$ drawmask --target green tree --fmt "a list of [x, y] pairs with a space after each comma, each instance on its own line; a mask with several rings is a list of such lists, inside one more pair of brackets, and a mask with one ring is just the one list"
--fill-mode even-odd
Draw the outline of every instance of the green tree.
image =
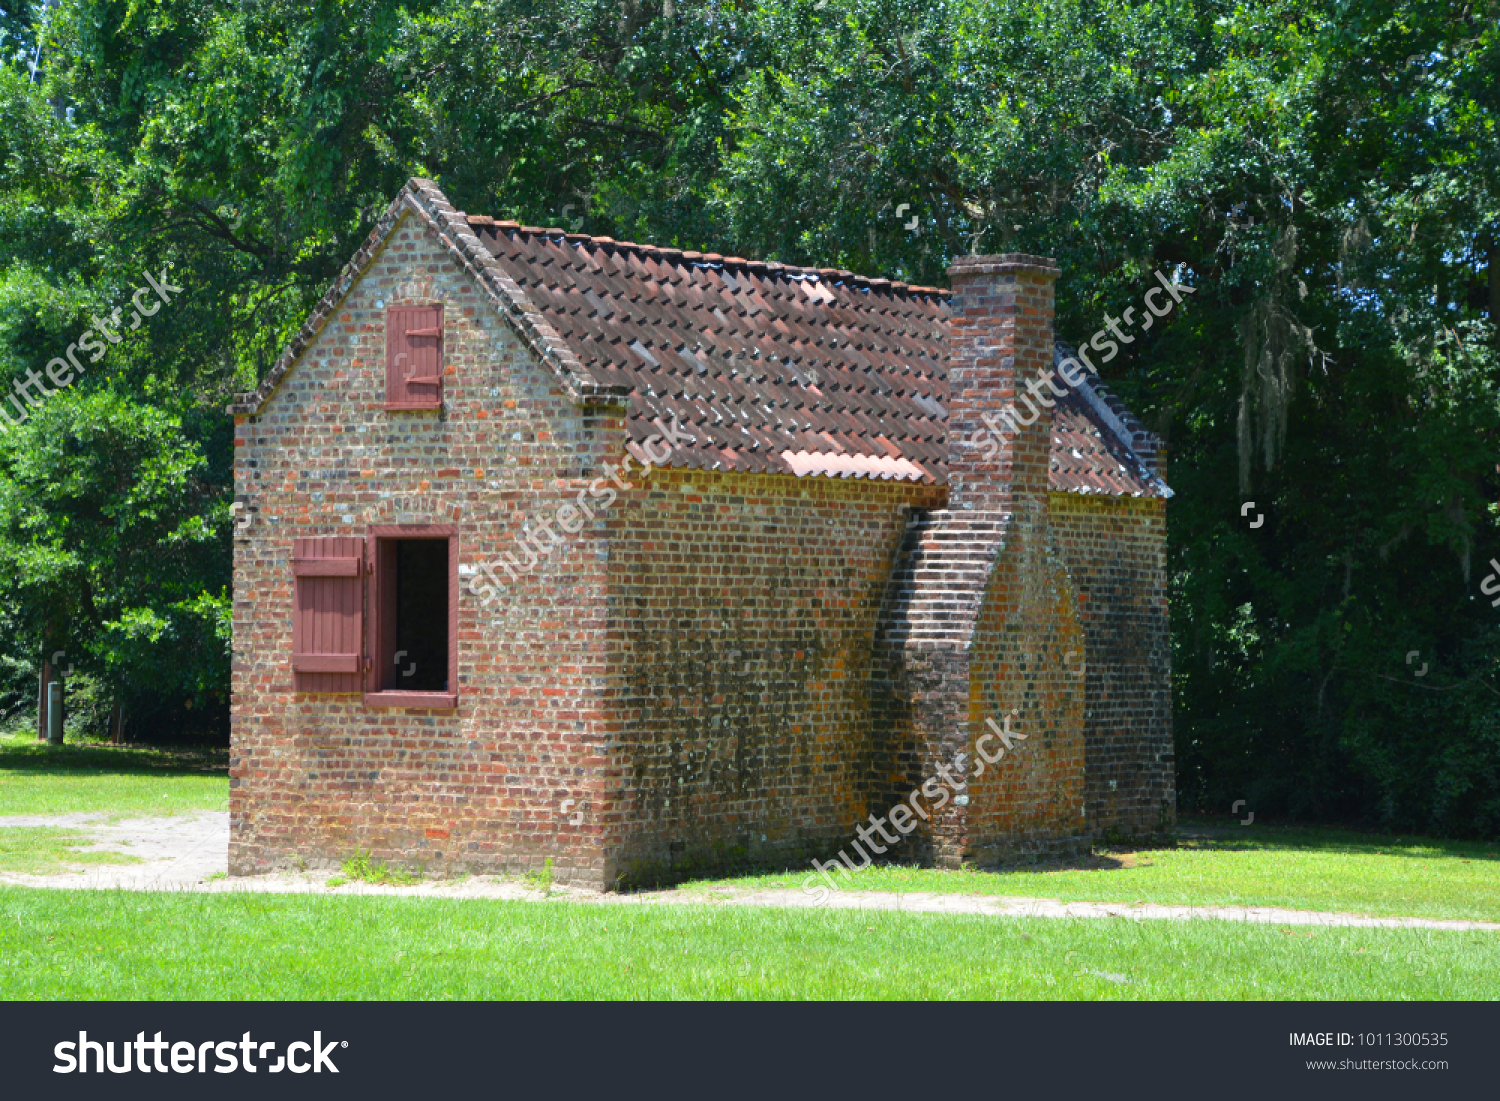
[[[0, 32], [0, 369], [25, 378], [167, 264], [186, 293], [0, 442], [0, 589], [7, 669], [35, 660], [56, 616], [99, 675], [167, 697], [222, 686], [231, 440], [223, 405], [256, 383], [407, 176], [435, 177], [461, 208], [613, 236], [941, 283], [952, 256], [971, 251], [1028, 251], [1060, 259], [1058, 329], [1077, 340], [1138, 301], [1153, 271], [1171, 270], [1197, 289], [1181, 309], [1102, 367], [1108, 380], [1171, 445], [1170, 541], [1179, 786], [1184, 806], [1221, 810], [1245, 797], [1262, 810], [1469, 834], [1500, 829], [1499, 615], [1477, 588], [1500, 554], [1500, 201], [1497, 0], [1270, 0], [804, 0], [331, 3], [70, 0], [9, 8]], [[103, 503], [123, 484], [153, 513], [137, 524], [111, 513], [127, 557], [159, 545], [180, 583], [137, 587], [130, 572], [108, 570]], [[167, 672], [184, 639], [201, 639], [204, 666]], [[1241, 510], [1251, 501], [1266, 523], [1252, 530]]]

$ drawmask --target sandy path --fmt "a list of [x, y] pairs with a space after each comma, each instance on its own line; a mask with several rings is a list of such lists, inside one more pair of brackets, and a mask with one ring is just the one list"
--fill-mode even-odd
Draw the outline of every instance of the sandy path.
[[86, 871], [53, 875], [0, 874], [0, 881], [61, 888], [185, 889], [193, 887], [215, 872], [227, 873], [228, 813], [206, 812], [191, 815], [126, 819], [110, 822], [107, 813], [88, 813], [48, 816], [0, 816], [0, 829], [11, 827], [59, 827], [75, 829], [92, 835], [93, 844], [77, 846], [84, 851], [115, 851], [140, 857], [142, 864], [89, 865]]
[[[485, 876], [433, 881], [403, 887], [350, 883], [331, 889], [325, 884], [335, 873], [325, 870], [234, 878], [207, 878], [227, 873], [228, 813], [213, 812], [167, 818], [128, 819], [110, 823], [102, 813], [58, 816], [0, 817], [0, 828], [20, 826], [57, 826], [86, 830], [95, 840], [87, 849], [127, 852], [144, 859], [142, 864], [90, 866], [87, 870], [53, 875], [0, 874], [0, 882], [30, 887], [188, 891], [204, 893], [252, 892], [537, 900], [543, 896], [518, 880]], [[1056, 918], [1118, 918], [1140, 920], [1215, 920], [1267, 925], [1500, 931], [1500, 922], [1364, 916], [1354, 914], [1255, 907], [1170, 906], [1142, 903], [1063, 902], [1055, 899], [842, 890], [834, 893], [824, 905], [831, 909]], [[742, 905], [793, 908], [819, 908], [811, 898], [794, 889], [671, 890], [618, 894], [554, 886], [552, 896], [605, 905]]]

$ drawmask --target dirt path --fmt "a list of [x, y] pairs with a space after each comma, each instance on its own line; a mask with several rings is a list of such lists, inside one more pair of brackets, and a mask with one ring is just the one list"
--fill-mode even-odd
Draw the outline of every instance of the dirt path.
[[46, 816], [0, 816], [0, 829], [15, 827], [64, 827], [91, 834], [94, 843], [77, 847], [84, 851], [112, 851], [137, 856], [143, 863], [116, 865], [89, 865], [86, 871], [51, 875], [0, 874], [0, 882], [61, 888], [192, 889], [214, 872], [227, 873], [228, 815], [223, 812], [206, 812], [190, 815], [112, 820], [108, 814], [92, 813]]
[[[247, 892], [376, 895], [435, 898], [541, 899], [541, 893], [518, 880], [485, 876], [431, 881], [411, 886], [378, 886], [354, 882], [331, 888], [326, 883], [335, 873], [326, 870], [227, 879], [228, 814], [220, 812], [168, 818], [128, 819], [110, 823], [104, 814], [0, 818], [0, 827], [47, 826], [75, 828], [90, 833], [95, 841], [87, 849], [125, 852], [143, 858], [142, 864], [90, 866], [87, 870], [53, 875], [0, 874], [0, 882], [31, 887], [187, 891], [209, 893]], [[1161, 920], [1216, 920], [1268, 925], [1500, 931], [1500, 922], [1362, 916], [1353, 914], [1258, 907], [1175, 906], [1061, 901], [1053, 899], [942, 894], [836, 891], [824, 905], [832, 909], [1051, 918]], [[551, 896], [604, 905], [741, 905], [793, 908], [819, 908], [812, 899], [795, 889], [740, 890], [673, 890], [619, 894], [554, 887]]]

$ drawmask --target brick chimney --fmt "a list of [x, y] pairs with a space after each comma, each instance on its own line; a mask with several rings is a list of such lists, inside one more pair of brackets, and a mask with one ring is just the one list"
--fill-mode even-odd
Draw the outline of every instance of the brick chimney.
[[1012, 514], [1028, 500], [1046, 504], [1054, 391], [1040, 378], [1052, 369], [1054, 338], [1054, 283], [1060, 272], [1053, 259], [1022, 254], [960, 256], [947, 270], [952, 284], [949, 362], [948, 455], [950, 509]]

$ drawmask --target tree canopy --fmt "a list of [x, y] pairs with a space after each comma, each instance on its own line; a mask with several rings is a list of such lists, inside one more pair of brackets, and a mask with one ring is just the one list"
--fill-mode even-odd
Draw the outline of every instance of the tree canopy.
[[45, 649], [59, 650], [117, 699], [226, 706], [229, 656], [231, 394], [254, 386], [408, 176], [433, 177], [462, 209], [583, 232], [940, 284], [954, 255], [1015, 250], [1059, 258], [1058, 330], [1078, 339], [1139, 298], [1154, 271], [1171, 271], [1197, 289], [1185, 306], [1103, 368], [1109, 382], [1168, 444], [1175, 725], [1181, 805], [1222, 810], [1239, 797], [1272, 812], [1467, 835], [1500, 830], [1500, 613], [1480, 587], [1500, 566], [1500, 5], [1496, 0], [713, 0], [238, 1], [7, 0], [0, 31], [0, 370], [24, 384], [162, 271], [184, 291], [105, 348], [69, 385], [18, 391], [0, 441], [0, 674], [16, 708]]

